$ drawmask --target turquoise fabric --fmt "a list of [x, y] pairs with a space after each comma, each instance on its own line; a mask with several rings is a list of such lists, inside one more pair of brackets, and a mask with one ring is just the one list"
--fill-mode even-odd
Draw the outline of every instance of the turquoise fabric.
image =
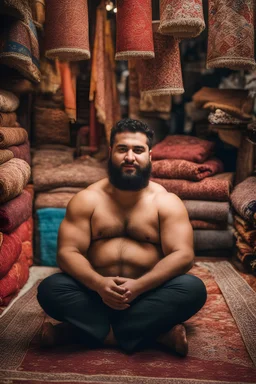
[[40, 244], [40, 264], [44, 266], [57, 266], [56, 260], [57, 248], [57, 244], [58, 230], [61, 223], [65, 216], [66, 210], [65, 208], [43, 208], [36, 211], [38, 221], [38, 225]]

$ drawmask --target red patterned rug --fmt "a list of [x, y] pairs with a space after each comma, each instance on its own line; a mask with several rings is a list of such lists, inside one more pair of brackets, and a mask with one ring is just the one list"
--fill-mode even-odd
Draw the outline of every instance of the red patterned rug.
[[51, 350], [41, 350], [38, 343], [38, 331], [44, 319], [44, 315], [36, 300], [36, 291], [38, 282], [28, 289], [25, 294], [17, 299], [7, 312], [3, 313], [0, 319], [0, 383], [13, 384], [69, 383], [110, 384], [118, 383], [151, 384], [229, 384], [256, 383], [256, 326], [256, 292], [241, 275], [236, 272], [229, 262], [224, 261], [213, 263], [196, 263], [191, 272], [201, 278], [207, 286], [208, 296], [207, 302], [201, 311], [186, 323], [189, 342], [189, 355], [185, 358], [181, 358], [159, 349], [145, 350], [129, 356], [118, 350], [104, 349], [90, 350], [77, 346], [57, 347]]

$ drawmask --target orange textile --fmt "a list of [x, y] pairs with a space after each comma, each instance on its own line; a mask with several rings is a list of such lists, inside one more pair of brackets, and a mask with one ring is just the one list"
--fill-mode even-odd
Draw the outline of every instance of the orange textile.
[[119, 100], [116, 83], [115, 70], [114, 49], [111, 34], [111, 29], [110, 20], [106, 20], [104, 3], [97, 8], [96, 23], [96, 30], [94, 42], [90, 89], [90, 94], [89, 99], [95, 103], [96, 110], [98, 121], [105, 125], [105, 132], [107, 141], [109, 141], [110, 131], [113, 125], [121, 118], [121, 114]]
[[66, 112], [69, 117], [71, 121], [76, 121], [76, 90], [74, 87], [74, 83], [75, 83], [72, 78], [72, 72], [70, 67], [70, 63], [66, 62], [61, 62], [57, 61], [57, 65], [59, 68], [61, 76], [61, 82], [62, 90], [64, 97], [65, 112]]

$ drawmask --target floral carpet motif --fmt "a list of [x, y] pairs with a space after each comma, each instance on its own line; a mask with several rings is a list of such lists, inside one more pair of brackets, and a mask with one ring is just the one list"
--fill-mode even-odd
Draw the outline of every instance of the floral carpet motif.
[[0, 383], [13, 384], [26, 384], [56, 383], [61, 384], [88, 383], [93, 384], [100, 383], [163, 384], [231, 384], [256, 383], [255, 348], [251, 342], [255, 336], [255, 331], [251, 327], [251, 320], [256, 320], [253, 302], [256, 298], [256, 294], [243, 277], [234, 270], [230, 263], [226, 262], [197, 263], [190, 272], [203, 280], [207, 287], [208, 297], [206, 304], [199, 312], [186, 323], [189, 343], [189, 352], [187, 358], [181, 358], [159, 348], [153, 348], [141, 351], [131, 355], [127, 355], [116, 349], [99, 349], [89, 350], [82, 346], [72, 345], [45, 350], [39, 348], [38, 333], [45, 316], [36, 299], [37, 282], [22, 296], [0, 317]]

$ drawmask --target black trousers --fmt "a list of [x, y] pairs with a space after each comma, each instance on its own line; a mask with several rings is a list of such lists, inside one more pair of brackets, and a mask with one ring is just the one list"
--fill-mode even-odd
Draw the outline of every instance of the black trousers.
[[40, 305], [49, 316], [59, 321], [68, 322], [75, 326], [80, 335], [80, 342], [91, 345], [98, 346], [102, 345], [109, 332], [111, 326], [119, 346], [125, 351], [129, 353], [149, 345], [162, 333], [169, 331], [172, 327], [187, 320], [202, 308], [206, 300], [207, 295], [204, 283], [197, 277], [187, 274], [181, 275], [170, 280], [158, 287], [144, 293], [131, 302], [130, 307], [124, 310], [114, 310], [104, 304], [101, 298], [96, 292], [89, 289], [65, 273], [58, 273], [48, 277], [41, 282], [38, 288], [38, 300]]

